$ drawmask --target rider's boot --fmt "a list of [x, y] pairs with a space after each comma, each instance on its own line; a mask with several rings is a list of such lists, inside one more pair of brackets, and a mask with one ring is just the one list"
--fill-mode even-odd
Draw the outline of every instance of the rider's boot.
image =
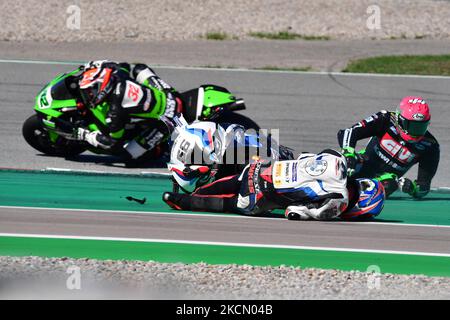
[[167, 203], [171, 207], [177, 210], [202, 211], [217, 212], [221, 213], [228, 212], [236, 212], [236, 200], [233, 198], [229, 198], [217, 196], [197, 195], [192, 195], [168, 192], [163, 193], [163, 201]]
[[170, 207], [176, 210], [191, 210], [190, 200], [190, 196], [187, 194], [176, 193], [170, 192], [165, 192], [162, 197], [163, 201], [167, 203]]

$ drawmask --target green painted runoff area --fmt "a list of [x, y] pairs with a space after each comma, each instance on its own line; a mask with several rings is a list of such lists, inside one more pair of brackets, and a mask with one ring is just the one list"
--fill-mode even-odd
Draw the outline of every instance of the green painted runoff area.
[[[382, 273], [423, 274], [433, 276], [450, 276], [450, 257], [331, 251], [300, 249], [272, 248], [217, 245], [101, 240], [36, 238], [0, 236], [0, 255], [21, 256], [67, 257], [121, 260], [119, 259], [170, 262], [224, 264], [279, 265], [365, 271], [372, 265], [379, 266]], [[175, 212], [167, 207], [161, 200], [162, 191], [171, 191], [171, 181], [165, 177], [151, 177], [143, 175], [132, 175], [80, 173], [67, 172], [0, 170], [0, 206], [12, 206], [54, 208], [141, 211], [154, 211], [169, 214]], [[386, 202], [385, 209], [378, 220], [401, 223], [450, 225], [450, 194], [432, 193], [423, 201], [413, 200], [399, 193]], [[128, 197], [147, 200], [143, 205], [126, 199]]]
[[[143, 175], [127, 175], [85, 174], [66, 172], [53, 172], [0, 170], [0, 206], [48, 207], [53, 208], [110, 210], [141, 211], [169, 213], [174, 212], [161, 200], [162, 192], [172, 190], [171, 181], [165, 177], [150, 177]], [[424, 200], [415, 200], [404, 194], [395, 193], [386, 203], [383, 211], [376, 221], [400, 223], [442, 225], [450, 225], [450, 193], [430, 193]], [[146, 202], [142, 204], [126, 199], [130, 196], [137, 199], [146, 198]]]
[[409, 255], [349, 252], [277, 248], [248, 247], [238, 246], [168, 243], [103, 240], [65, 239], [13, 237], [6, 237], [0, 236], [0, 255], [86, 258], [108, 260], [139, 260], [146, 261], [194, 263], [203, 262], [211, 264], [244, 264], [264, 266], [278, 266], [282, 265], [306, 268], [313, 268], [367, 271], [370, 266], [376, 265], [382, 273], [413, 274], [424, 274], [430, 276], [450, 276], [450, 257], [444, 257]]

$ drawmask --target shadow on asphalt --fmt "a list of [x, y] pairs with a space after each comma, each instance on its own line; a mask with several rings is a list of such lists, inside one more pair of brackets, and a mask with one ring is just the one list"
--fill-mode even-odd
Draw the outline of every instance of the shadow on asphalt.
[[360, 221], [363, 222], [373, 222], [390, 223], [402, 223], [405, 221], [401, 220], [384, 219], [373, 219], [375, 220]]
[[[356, 220], [358, 219], [352, 220], [346, 220], [336, 219], [329, 221], [332, 222], [334, 221], [339, 222], [357, 222], [363, 224], [366, 222], [370, 222], [391, 223], [402, 223], [405, 221], [401, 220], [383, 219], [375, 218], [377, 219], [361, 220]], [[280, 219], [285, 219], [284, 214], [280, 213], [272, 213], [268, 214], [260, 215], [259, 217], [269, 218]], [[316, 220], [308, 220], [306, 221], [300, 221], [303, 222], [313, 222]]]

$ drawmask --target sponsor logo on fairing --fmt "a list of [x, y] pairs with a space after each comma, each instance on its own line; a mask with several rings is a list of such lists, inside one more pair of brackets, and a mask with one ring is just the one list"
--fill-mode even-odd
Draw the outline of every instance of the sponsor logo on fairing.
[[253, 164], [251, 165], [249, 169], [248, 176], [248, 182], [249, 192], [252, 193], [259, 193], [260, 189], [258, 181], [259, 180], [258, 178], [261, 166], [261, 162], [257, 162], [259, 163]]
[[291, 164], [287, 163], [285, 169], [285, 182], [288, 183], [289, 183], [290, 179], [289, 174], [290, 169], [290, 165]]
[[164, 136], [164, 134], [159, 131], [155, 129], [147, 136], [147, 139], [151, 137], [151, 138], [148, 142], [147, 140], [148, 147], [149, 145], [148, 150], [149, 150], [153, 149], [161, 140]]
[[173, 96], [172, 94], [168, 93], [167, 96], [166, 103], [166, 107], [164, 115], [169, 118], [173, 118], [175, 114], [176, 105], [176, 101]]
[[293, 162], [292, 171], [292, 182], [297, 182], [297, 172], [298, 164], [296, 161], [294, 164]]

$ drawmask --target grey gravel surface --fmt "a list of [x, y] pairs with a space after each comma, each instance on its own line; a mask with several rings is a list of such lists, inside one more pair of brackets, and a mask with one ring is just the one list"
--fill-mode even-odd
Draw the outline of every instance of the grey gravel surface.
[[[263, 267], [244, 265], [231, 265], [185, 264], [177, 263], [173, 264], [138, 261], [123, 261], [59, 258], [19, 257], [0, 257], [0, 299], [75, 299], [79, 298], [110, 299], [122, 298], [131, 299], [305, 299], [450, 299], [450, 278], [384, 274], [380, 275], [353, 271], [347, 272], [335, 270], [303, 269], [285, 266], [275, 267]], [[80, 267], [81, 290], [67, 290], [66, 283], [68, 277], [67, 268], [73, 266]]]
[[[450, 3], [446, 1], [420, 0], [320, 0], [310, 1], [306, 0], [286, 1], [275, 0], [263, 1], [254, 0], [246, 1], [195, 0], [191, 1], [175, 0], [162, 1], [150, 0], [138, 0], [131, 3], [118, 0], [91, 1], [87, 0], [51, 0], [43, 1], [17, 0], [2, 3], [0, 14], [0, 39], [12, 41], [23, 40], [78, 41], [78, 40], [113, 41], [123, 40], [142, 41], [167, 39], [174, 40], [196, 39], [208, 32], [226, 32], [230, 37], [249, 38], [248, 33], [256, 31], [275, 32], [286, 30], [306, 35], [326, 35], [336, 39], [364, 39], [377, 38], [381, 39], [400, 38], [450, 38]], [[380, 11], [380, 28], [368, 28], [367, 21], [374, 12], [367, 9], [372, 5], [377, 5]], [[77, 5], [80, 10], [80, 29], [72, 29], [71, 25], [73, 13], [71, 6]]]

